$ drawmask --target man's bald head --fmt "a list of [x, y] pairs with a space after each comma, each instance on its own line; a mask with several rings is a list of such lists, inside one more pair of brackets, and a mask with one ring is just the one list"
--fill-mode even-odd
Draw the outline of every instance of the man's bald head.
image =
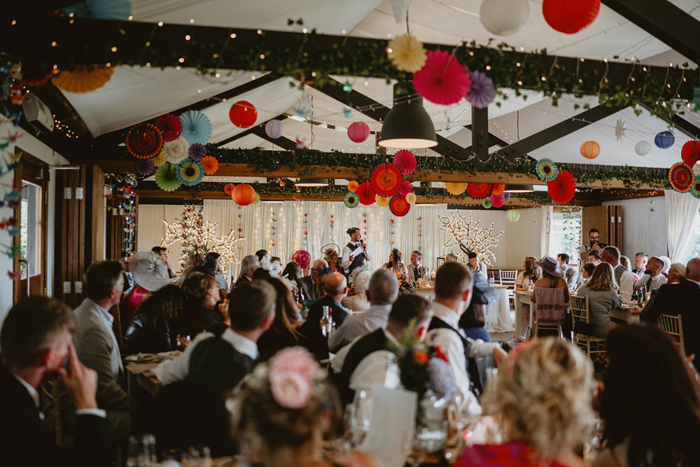
[[327, 278], [325, 286], [326, 293], [332, 296], [344, 295], [347, 291], [347, 282], [346, 277], [339, 273], [333, 273]]
[[700, 283], [700, 257], [696, 258], [692, 258], [687, 264], [686, 273], [686, 279], [692, 280]]

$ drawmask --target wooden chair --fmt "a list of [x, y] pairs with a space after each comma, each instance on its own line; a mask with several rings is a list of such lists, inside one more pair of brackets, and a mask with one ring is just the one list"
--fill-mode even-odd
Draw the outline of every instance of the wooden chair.
[[563, 288], [553, 288], [537, 287], [535, 290], [536, 297], [534, 316], [534, 320], [533, 337], [537, 337], [540, 331], [546, 330], [556, 332], [558, 337], [563, 336], [563, 326], [566, 315], [566, 302]]
[[661, 329], [674, 338], [678, 343], [682, 351], [685, 352], [684, 341], [684, 336], [682, 322], [682, 317], [679, 315], [676, 316], [661, 314], [658, 319], [658, 324]]
[[606, 351], [605, 343], [605, 339], [591, 336], [580, 331], [590, 328], [590, 309], [588, 296], [582, 297], [571, 295], [570, 300], [572, 315], [574, 334], [574, 343], [584, 351], [591, 359], [595, 360], [596, 356]]

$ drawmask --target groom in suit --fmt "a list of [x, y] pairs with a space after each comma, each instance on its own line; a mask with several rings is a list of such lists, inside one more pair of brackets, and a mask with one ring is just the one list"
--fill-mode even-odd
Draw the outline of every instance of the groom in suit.
[[422, 257], [422, 253], [418, 251], [413, 251], [411, 255], [411, 265], [407, 269], [409, 278], [414, 282], [419, 279], [426, 280], [430, 280], [430, 269], [426, 266], [421, 265]]
[[[1, 465], [33, 466], [46, 465], [66, 467], [71, 466], [110, 466], [109, 424], [103, 410], [98, 409], [96, 398], [97, 380], [96, 372], [82, 365], [71, 343], [71, 336], [76, 326], [76, 322], [72, 310], [60, 301], [44, 297], [34, 296], [20, 302], [11, 309], [4, 322], [0, 336], [0, 345], [2, 349], [2, 364], [0, 370], [0, 425], [4, 426], [0, 439]], [[69, 456], [58, 447], [39, 409], [39, 388], [42, 381], [59, 374], [76, 405], [76, 444], [73, 455]], [[65, 367], [66, 360], [70, 365]]]

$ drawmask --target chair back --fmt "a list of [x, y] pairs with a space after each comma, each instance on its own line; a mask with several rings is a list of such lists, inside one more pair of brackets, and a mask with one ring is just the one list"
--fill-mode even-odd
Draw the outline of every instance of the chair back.
[[499, 270], [500, 285], [514, 285], [517, 275], [517, 270]]
[[684, 338], [682, 322], [682, 317], [679, 315], [675, 316], [663, 314], [659, 315], [658, 323], [660, 328], [675, 339], [678, 343], [683, 351], [685, 351], [684, 342]]
[[570, 302], [574, 324], [580, 323], [585, 324], [590, 324], [589, 297], [587, 296], [582, 297], [574, 295], [570, 295]]
[[537, 320], [554, 320], [559, 321], [565, 319], [567, 308], [568, 308], [565, 299], [565, 289], [561, 288], [554, 288], [538, 287], [535, 289], [536, 295], [536, 314]]

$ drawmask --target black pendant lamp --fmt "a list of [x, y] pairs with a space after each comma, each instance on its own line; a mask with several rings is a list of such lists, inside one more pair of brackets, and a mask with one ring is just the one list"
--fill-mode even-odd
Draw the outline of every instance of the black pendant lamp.
[[417, 92], [411, 83], [402, 82], [394, 85], [394, 105], [387, 115], [383, 123], [379, 145], [384, 147], [404, 149], [430, 148], [438, 145], [433, 122], [423, 106], [423, 100]]

